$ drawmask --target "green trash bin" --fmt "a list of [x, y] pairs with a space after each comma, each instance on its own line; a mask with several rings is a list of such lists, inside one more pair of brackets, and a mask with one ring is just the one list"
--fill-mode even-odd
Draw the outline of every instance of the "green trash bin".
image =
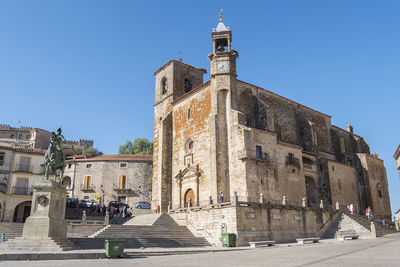
[[122, 257], [124, 253], [124, 241], [122, 240], [105, 240], [105, 251], [106, 257]]
[[225, 246], [229, 247], [233, 247], [235, 246], [236, 236], [234, 233], [225, 233], [227, 234], [222, 234], [221, 238], [222, 240], [222, 244], [225, 248]]

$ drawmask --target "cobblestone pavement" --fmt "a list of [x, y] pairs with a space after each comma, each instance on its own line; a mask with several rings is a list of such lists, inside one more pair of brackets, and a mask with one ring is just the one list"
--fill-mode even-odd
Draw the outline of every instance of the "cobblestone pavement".
[[215, 266], [221, 267], [226, 266], [335, 266], [400, 266], [400, 253], [397, 251], [400, 246], [400, 233], [397, 233], [373, 240], [351, 240], [343, 242], [335, 240], [326, 240], [320, 243], [302, 245], [292, 244], [282, 244], [267, 248], [248, 250], [208, 253], [181, 255], [161, 256], [143, 257], [118, 259], [79, 260], [57, 261], [39, 261], [1, 262], [0, 266], [50, 266], [54, 267], [63, 266], [77, 266], [82, 267], [91, 266], [116, 266], [120, 267], [127, 266]]

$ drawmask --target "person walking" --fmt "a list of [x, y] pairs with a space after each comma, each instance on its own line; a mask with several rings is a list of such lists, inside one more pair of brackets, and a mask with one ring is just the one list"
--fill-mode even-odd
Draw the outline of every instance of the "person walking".
[[371, 209], [369, 205], [368, 208], [366, 210], [366, 215], [369, 221], [371, 218]]
[[0, 243], [3, 243], [5, 240], [5, 234], [3, 233], [1, 233], [0, 239]]

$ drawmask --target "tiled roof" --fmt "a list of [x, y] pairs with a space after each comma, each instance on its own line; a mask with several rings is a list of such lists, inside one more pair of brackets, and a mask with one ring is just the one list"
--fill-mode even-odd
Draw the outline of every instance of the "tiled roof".
[[0, 149], [4, 149], [13, 151], [17, 152], [28, 153], [42, 154], [44, 155], [46, 151], [47, 150], [35, 149], [27, 148], [15, 146], [8, 146], [0, 145]]
[[83, 161], [152, 161], [154, 156], [150, 155], [128, 154], [116, 154], [114, 155], [107, 155], [99, 156], [88, 158], [84, 158], [67, 160], [67, 162], [71, 162], [78, 161], [78, 162]]

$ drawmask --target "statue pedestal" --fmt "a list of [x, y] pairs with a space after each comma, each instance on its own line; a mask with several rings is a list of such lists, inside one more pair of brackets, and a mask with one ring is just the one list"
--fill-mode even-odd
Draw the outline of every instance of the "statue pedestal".
[[1, 248], [4, 253], [14, 253], [15, 251], [34, 252], [52, 252], [77, 249], [72, 241], [67, 240], [67, 225], [65, 220], [66, 202], [66, 190], [56, 182], [52, 180], [42, 180], [33, 186], [34, 190], [32, 200], [31, 215], [27, 219], [24, 225], [22, 237], [18, 237], [2, 244]]
[[67, 192], [59, 183], [52, 180], [42, 180], [33, 186], [34, 190], [32, 200], [31, 213], [24, 224], [22, 238], [25, 239], [45, 239], [49, 238], [58, 239], [66, 239], [67, 235], [67, 226], [65, 218]]

